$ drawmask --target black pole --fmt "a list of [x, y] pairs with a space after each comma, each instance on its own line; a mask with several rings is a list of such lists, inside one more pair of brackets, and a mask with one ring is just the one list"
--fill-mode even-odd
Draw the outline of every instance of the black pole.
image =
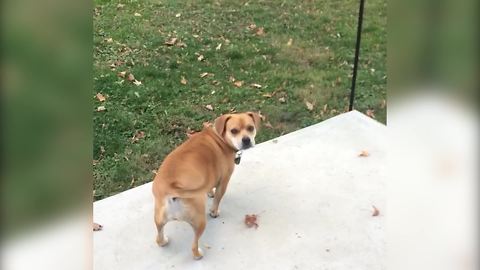
[[365, 0], [360, 0], [359, 14], [358, 15], [357, 34], [355, 52], [354, 65], [353, 70], [352, 81], [350, 97], [349, 111], [351, 111], [353, 108], [354, 99], [355, 95], [355, 91], [357, 72], [359, 55], [360, 49], [361, 35], [363, 18], [364, 8], [364, 4]]

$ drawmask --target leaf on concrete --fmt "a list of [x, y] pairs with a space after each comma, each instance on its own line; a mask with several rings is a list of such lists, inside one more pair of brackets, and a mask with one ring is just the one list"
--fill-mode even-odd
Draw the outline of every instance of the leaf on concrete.
[[373, 209], [372, 216], [378, 216], [380, 213], [379, 209], [377, 208], [373, 205], [372, 206]]
[[245, 217], [244, 221], [245, 225], [249, 228], [254, 227], [257, 229], [259, 226], [257, 222], [257, 217], [259, 217], [255, 214], [250, 215], [246, 214]]
[[368, 157], [370, 155], [368, 151], [364, 150], [363, 150], [357, 155], [360, 157]]
[[374, 110], [373, 109], [369, 109], [366, 111], [366, 115], [372, 118], [375, 118]]

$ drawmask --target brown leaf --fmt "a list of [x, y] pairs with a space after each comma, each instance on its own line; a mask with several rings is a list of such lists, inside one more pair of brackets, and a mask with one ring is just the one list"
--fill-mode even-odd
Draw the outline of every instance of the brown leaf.
[[281, 97], [278, 99], [281, 103], [285, 103], [286, 101], [287, 100], [283, 97]]
[[145, 133], [143, 131], [139, 131], [135, 133], [131, 139], [132, 141], [132, 143], [134, 143], [145, 137]]
[[181, 13], [178, 13], [174, 16], [177, 18], [181, 17]]
[[293, 40], [294, 39], [290, 38], [287, 43], [287, 46], [292, 46], [293, 42]]
[[256, 29], [257, 26], [254, 24], [250, 24], [247, 28], [250, 30], [252, 30]]
[[200, 78], [203, 78], [209, 75], [209, 73], [207, 72], [202, 73], [200, 74]]
[[244, 222], [247, 227], [252, 228], [250, 227], [255, 227], [257, 229], [259, 225], [257, 223], [257, 217], [259, 217], [255, 214], [250, 215], [246, 214], [245, 217]]
[[123, 78], [125, 78], [126, 74], [126, 71], [122, 71], [122, 72], [117, 73], [117, 76]]
[[174, 43], [176, 43], [178, 39], [174, 37], [172, 38], [167, 41], [166, 40], [164, 44], [168, 46], [172, 46], [176, 44]]
[[311, 111], [313, 110], [314, 106], [313, 104], [308, 101], [305, 101], [305, 104], [308, 110]]
[[243, 85], [243, 81], [235, 81], [233, 84], [237, 87], [241, 87]]
[[364, 150], [363, 150], [357, 155], [360, 157], [368, 157], [370, 155], [368, 151]]
[[366, 111], [366, 115], [372, 118], [375, 118], [374, 110], [373, 109], [369, 109]]
[[97, 93], [96, 96], [96, 97], [100, 102], [104, 102], [106, 99], [101, 93]]
[[99, 231], [103, 229], [103, 226], [97, 223], [93, 223], [93, 231]]
[[197, 58], [198, 61], [203, 61], [205, 58], [201, 53]]
[[323, 107], [322, 111], [325, 112], [327, 112], [328, 104], [325, 104]]
[[186, 85], [187, 83], [187, 81], [185, 77], [183, 76], [181, 76], [181, 78], [180, 82], [182, 85]]
[[212, 105], [209, 104], [205, 106], [205, 108], [211, 111], [215, 110], [214, 109]]
[[253, 87], [255, 88], [260, 89], [262, 88], [262, 85], [256, 83], [252, 83], [252, 84], [249, 85]]
[[259, 27], [256, 32], [257, 37], [258, 36], [262, 36], [265, 35], [265, 32], [263, 27]]
[[373, 205], [372, 204], [373, 210], [372, 216], [378, 216], [380, 213], [379, 209], [377, 208]]
[[113, 38], [107, 38], [104, 40], [108, 43], [113, 43]]
[[106, 107], [104, 106], [100, 106], [98, 107], [97, 108], [97, 112], [105, 111], [106, 109]]
[[273, 128], [272, 124], [268, 121], [263, 124], [263, 125], [268, 128], [273, 129]]
[[127, 80], [131, 82], [135, 81], [135, 78], [133, 74], [131, 72], [129, 75], [128, 73]]

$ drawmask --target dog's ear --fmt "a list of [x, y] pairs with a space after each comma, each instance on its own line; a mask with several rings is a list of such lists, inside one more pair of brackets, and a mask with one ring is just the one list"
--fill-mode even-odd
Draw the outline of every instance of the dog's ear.
[[215, 119], [214, 126], [216, 131], [219, 135], [223, 137], [225, 129], [226, 123], [231, 117], [230, 115], [226, 114]]
[[260, 129], [261, 119], [260, 115], [258, 113], [252, 112], [247, 112], [248, 115], [253, 119], [255, 126], [255, 127], [258, 131]]

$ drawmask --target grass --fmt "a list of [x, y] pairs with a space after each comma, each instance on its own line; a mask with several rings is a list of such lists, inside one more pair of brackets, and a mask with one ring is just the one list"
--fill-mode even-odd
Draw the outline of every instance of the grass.
[[[94, 199], [100, 199], [150, 181], [165, 155], [186, 139], [186, 131], [200, 129], [203, 123], [229, 111], [261, 111], [267, 124], [257, 137], [259, 142], [317, 123], [347, 110], [357, 21], [358, 1], [340, 1], [322, 0], [300, 1], [289, 0], [279, 1], [221, 1], [129, 0], [117, 1], [95, 0], [94, 23], [94, 96], [99, 92], [107, 99], [102, 102], [93, 97], [94, 151]], [[373, 110], [377, 121], [386, 122], [386, 0], [368, 0], [366, 4], [355, 108], [360, 111]], [[143, 84], [137, 86], [126, 78], [130, 73]], [[165, 45], [173, 38], [177, 39], [173, 46]], [[305, 101], [313, 104], [313, 110], [308, 110]], [[125, 70], [126, 79], [117, 75]], [[233, 81], [244, 81], [239, 88]], [[98, 106], [105, 106], [105, 111], [97, 111]], [[212, 105], [214, 110], [207, 109], [205, 105]], [[210, 74], [202, 78], [201, 73]], [[250, 85], [259, 84], [261, 88]], [[138, 136], [143, 131], [144, 137]]]

